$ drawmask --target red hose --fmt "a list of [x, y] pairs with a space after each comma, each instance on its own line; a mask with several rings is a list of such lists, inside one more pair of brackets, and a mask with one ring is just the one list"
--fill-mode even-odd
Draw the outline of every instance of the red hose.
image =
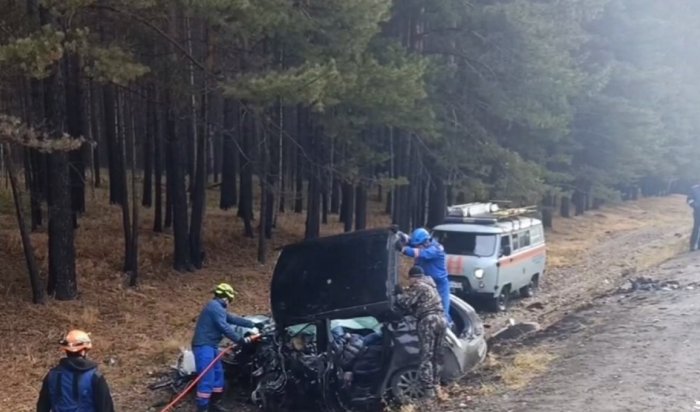
[[[169, 411], [188, 394], [191, 389], [212, 369], [216, 362], [220, 360], [225, 354], [232, 350], [236, 346], [230, 346], [220, 352], [212, 361], [184, 390], [180, 392], [176, 398], [163, 408], [160, 412], [167, 412]], [[252, 342], [256, 341], [260, 339], [260, 334], [248, 337]]]

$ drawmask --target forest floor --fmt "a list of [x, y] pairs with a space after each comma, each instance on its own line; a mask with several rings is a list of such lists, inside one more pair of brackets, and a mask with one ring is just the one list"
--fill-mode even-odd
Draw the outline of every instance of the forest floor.
[[[189, 343], [194, 322], [213, 285], [222, 281], [229, 281], [240, 292], [232, 310], [242, 314], [268, 312], [268, 284], [279, 246], [302, 239], [305, 215], [287, 213], [282, 215], [270, 246], [267, 265], [256, 263], [257, 240], [244, 239], [242, 225], [233, 211], [221, 211], [215, 208], [218, 195], [209, 193], [211, 204], [206, 217], [204, 238], [207, 255], [206, 268], [196, 273], [175, 273], [170, 268], [172, 249], [172, 235], [151, 233], [152, 211], [143, 210], [140, 237], [140, 286], [135, 289], [128, 288], [120, 270], [124, 251], [119, 207], [107, 206], [105, 191], [97, 190], [90, 199], [76, 235], [79, 300], [68, 302], [49, 301], [45, 306], [33, 306], [19, 237], [7, 194], [0, 190], [0, 325], [5, 341], [0, 359], [0, 410], [32, 411], [43, 376], [60, 356], [57, 341], [66, 330], [76, 326], [90, 332], [96, 345], [90, 356], [98, 361], [111, 386], [118, 411], [147, 411], [155, 396], [146, 387], [152, 374], [173, 363], [181, 347]], [[553, 230], [547, 234], [549, 257], [548, 274], [537, 297], [516, 303], [506, 315], [483, 315], [490, 331], [500, 329], [510, 317], [518, 321], [535, 320], [546, 326], [552, 324], [642, 270], [668, 259], [686, 247], [690, 216], [682, 197], [649, 198], [604, 208], [573, 219], [555, 219]], [[480, 372], [461, 387], [452, 389], [444, 401], [445, 408], [457, 408], [474, 397], [489, 396], [527, 383], [533, 371], [513, 354], [494, 353]], [[33, 234], [34, 245], [42, 267], [46, 269], [47, 257], [46, 233]], [[342, 229], [335, 216], [330, 216], [331, 224], [322, 226], [322, 234], [339, 233]], [[367, 222], [371, 226], [384, 226], [389, 222], [385, 215], [377, 213]], [[526, 309], [539, 301], [538, 310]], [[534, 356], [534, 363], [543, 364], [544, 360]], [[374, 203], [371, 210], [379, 210], [381, 205]]]

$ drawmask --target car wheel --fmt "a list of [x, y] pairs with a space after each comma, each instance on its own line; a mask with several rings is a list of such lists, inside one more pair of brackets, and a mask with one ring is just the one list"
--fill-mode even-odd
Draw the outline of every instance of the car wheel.
[[392, 377], [391, 384], [391, 389], [393, 397], [401, 404], [406, 404], [422, 398], [425, 394], [425, 390], [419, 378], [419, 372], [417, 368], [413, 367], [409, 367], [401, 370]]
[[539, 286], [538, 281], [537, 275], [533, 276], [529, 284], [526, 286], [520, 289], [520, 296], [525, 298], [534, 297], [536, 293]]
[[507, 311], [510, 298], [510, 286], [506, 286], [502, 288], [500, 295], [492, 299], [491, 305], [494, 312], [503, 312]]

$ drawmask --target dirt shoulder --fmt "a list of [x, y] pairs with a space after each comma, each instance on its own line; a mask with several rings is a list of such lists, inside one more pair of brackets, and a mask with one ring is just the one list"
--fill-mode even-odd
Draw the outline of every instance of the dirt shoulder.
[[[205, 245], [208, 257], [207, 268], [195, 274], [173, 273], [169, 267], [172, 247], [169, 235], [154, 235], [151, 230], [152, 212], [145, 210], [143, 216], [140, 263], [142, 274], [140, 287], [135, 290], [126, 287], [120, 269], [123, 250], [119, 209], [106, 206], [106, 193], [99, 192], [89, 202], [87, 211], [76, 234], [80, 299], [72, 302], [51, 301], [45, 306], [32, 305], [19, 241], [12, 215], [0, 213], [0, 267], [3, 281], [0, 285], [0, 325], [6, 336], [14, 337], [3, 346], [3, 355], [0, 359], [0, 410], [29, 411], [33, 409], [42, 377], [60, 356], [56, 344], [62, 333], [73, 327], [88, 329], [96, 343], [91, 356], [98, 361], [113, 390], [118, 410], [146, 411], [155, 396], [145, 388], [150, 374], [174, 361], [179, 347], [188, 345], [195, 319], [213, 284], [228, 280], [240, 293], [233, 309], [242, 314], [267, 312], [269, 278], [276, 256], [275, 248], [300, 239], [303, 233], [303, 216], [289, 213], [280, 217], [279, 229], [271, 246], [267, 265], [255, 263], [255, 240], [241, 238], [242, 226], [235, 217], [235, 211], [208, 210], [205, 231]], [[520, 320], [536, 320], [546, 324], [559, 319], [603, 290], [608, 289], [638, 268], [655, 264], [670, 257], [684, 246], [690, 217], [682, 197], [650, 198], [590, 212], [574, 219], [556, 219], [554, 231], [548, 234], [550, 264], [541, 295], [536, 298], [518, 303], [507, 315], [485, 316], [491, 330], [497, 329], [510, 317]], [[40, 263], [46, 268], [47, 249], [45, 233], [32, 234]], [[388, 225], [387, 217], [378, 213], [368, 222], [373, 226]], [[323, 228], [325, 234], [341, 232], [340, 224], [334, 223]], [[543, 309], [535, 312], [525, 308], [533, 302], [542, 302]]]
[[700, 397], [697, 390], [697, 382], [700, 377], [700, 353], [697, 349], [700, 333], [698, 318], [700, 256], [697, 252], [684, 255], [638, 275], [662, 282], [640, 290], [615, 293], [597, 300], [591, 307], [566, 317], [526, 345], [525, 351], [533, 351], [533, 344], [537, 345], [539, 353], [546, 350], [553, 359], [547, 372], [536, 378], [523, 389], [481, 398], [471, 407], [481, 411], [493, 412], [540, 411], [690, 411], [700, 409]]
[[516, 300], [508, 312], [496, 315], [490, 314], [482, 315], [492, 332], [501, 328], [510, 319], [517, 321], [536, 321], [544, 327], [560, 319], [573, 310], [589, 303], [596, 297], [616, 287], [637, 272], [654, 266], [686, 250], [691, 222], [691, 217], [683, 197], [647, 199], [617, 207], [591, 212], [585, 216], [573, 219], [561, 219], [556, 222], [554, 230], [547, 234], [548, 250], [547, 272], [541, 283], [541, 289], [535, 298]]

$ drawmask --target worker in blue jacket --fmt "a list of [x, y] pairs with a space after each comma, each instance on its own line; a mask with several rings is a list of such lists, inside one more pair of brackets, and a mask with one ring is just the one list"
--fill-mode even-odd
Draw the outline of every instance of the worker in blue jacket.
[[442, 245], [431, 237], [428, 231], [423, 228], [416, 228], [409, 237], [402, 233], [399, 233], [399, 238], [396, 243], [396, 249], [404, 255], [415, 259], [415, 265], [421, 267], [425, 273], [431, 277], [435, 283], [442, 302], [445, 315], [449, 325], [453, 324], [449, 313], [450, 301], [450, 290], [446, 265], [446, 257], [444, 249]]
[[36, 406], [36, 412], [114, 412], [114, 406], [109, 387], [104, 377], [98, 369], [97, 363], [87, 358], [87, 352], [92, 349], [92, 341], [89, 335], [81, 330], [71, 330], [59, 344], [66, 355], [57, 366], [50, 370], [44, 379]]
[[[201, 373], [218, 355], [220, 341], [225, 337], [237, 344], [250, 344], [250, 338], [245, 338], [239, 335], [230, 325], [235, 325], [247, 328], [255, 328], [255, 324], [249, 320], [228, 313], [227, 306], [234, 300], [235, 290], [228, 283], [221, 283], [214, 290], [214, 297], [203, 309], [197, 321], [192, 342], [192, 349], [195, 359], [197, 374]], [[223, 366], [219, 360], [198, 383], [196, 398], [197, 412], [217, 412], [222, 411], [220, 404], [224, 388], [224, 375]]]

